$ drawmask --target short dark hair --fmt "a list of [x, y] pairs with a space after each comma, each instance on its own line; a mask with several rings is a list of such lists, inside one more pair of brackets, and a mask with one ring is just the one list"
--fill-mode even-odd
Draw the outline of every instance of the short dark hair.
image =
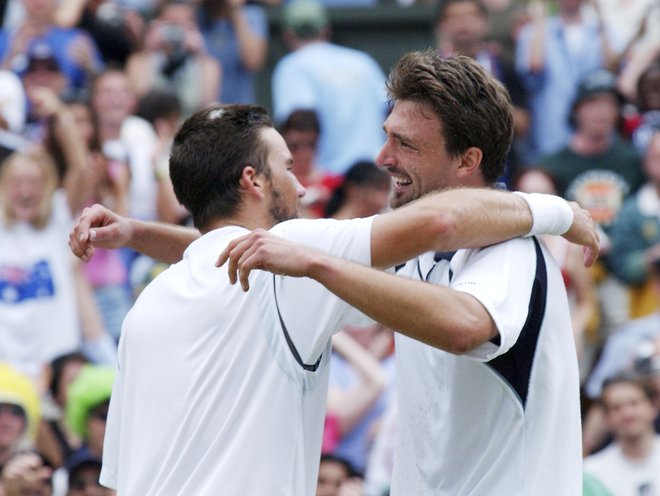
[[321, 453], [320, 463], [327, 462], [331, 462], [336, 463], [341, 465], [345, 468], [348, 477], [356, 477], [363, 478], [363, 474], [355, 468], [355, 466], [346, 458], [342, 456], [331, 453]]
[[52, 360], [50, 364], [51, 370], [50, 380], [48, 386], [50, 392], [52, 397], [55, 398], [61, 385], [62, 375], [66, 366], [70, 363], [77, 363], [84, 364], [89, 363], [88, 359], [81, 351], [74, 351], [58, 356]]
[[638, 388], [650, 402], [654, 402], [655, 394], [651, 386], [638, 374], [629, 372], [627, 373], [624, 372], [604, 380], [599, 401], [603, 408], [607, 409], [605, 398], [606, 393], [609, 388], [621, 384], [628, 384]]
[[239, 182], [243, 169], [249, 165], [269, 178], [270, 172], [267, 164], [268, 148], [261, 138], [260, 130], [274, 126], [265, 109], [259, 106], [234, 104], [230, 105], [213, 105], [196, 112], [183, 123], [174, 138], [170, 159], [170, 175], [176, 196], [180, 203], [191, 212], [195, 228], [204, 229], [214, 219], [229, 217], [235, 213], [241, 201]]
[[484, 180], [489, 185], [494, 184], [504, 171], [505, 161], [513, 139], [513, 120], [511, 99], [506, 89], [476, 61], [466, 56], [444, 58], [434, 49], [407, 53], [397, 63], [391, 72], [387, 84], [389, 100], [409, 100], [428, 106], [440, 120], [447, 151], [451, 157], [457, 157], [471, 147], [480, 148], [483, 154], [481, 170]]
[[358, 161], [345, 173], [341, 185], [334, 190], [326, 206], [325, 213], [325, 217], [330, 217], [336, 213], [343, 205], [346, 199], [346, 190], [349, 186], [368, 187], [376, 189], [389, 189], [391, 180], [388, 173], [373, 162], [369, 161]]
[[182, 108], [180, 100], [174, 92], [165, 90], [152, 90], [139, 99], [137, 108], [136, 115], [144, 119], [153, 125], [159, 119], [164, 118], [177, 117], [182, 113]]
[[320, 134], [321, 131], [318, 116], [315, 110], [311, 109], [296, 109], [290, 113], [281, 126], [281, 133], [283, 134], [289, 131], [313, 132]]
[[441, 21], [445, 18], [448, 7], [453, 4], [464, 3], [471, 3], [476, 6], [480, 13], [483, 17], [488, 18], [488, 11], [483, 3], [479, 0], [440, 0], [437, 5], [434, 16], [434, 23], [436, 24]]

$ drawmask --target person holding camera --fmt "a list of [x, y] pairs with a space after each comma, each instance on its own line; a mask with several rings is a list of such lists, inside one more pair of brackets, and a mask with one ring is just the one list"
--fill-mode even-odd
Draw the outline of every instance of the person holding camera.
[[162, 7], [159, 13], [149, 25], [145, 34], [144, 49], [131, 55], [127, 61], [126, 70], [131, 86], [139, 98], [152, 90], [167, 90], [178, 96], [182, 106], [183, 117], [187, 117], [197, 110], [215, 101], [220, 91], [221, 79], [221, 65], [216, 59], [207, 54], [204, 39], [196, 24], [194, 7], [188, 3], [177, 0], [168, 0]]

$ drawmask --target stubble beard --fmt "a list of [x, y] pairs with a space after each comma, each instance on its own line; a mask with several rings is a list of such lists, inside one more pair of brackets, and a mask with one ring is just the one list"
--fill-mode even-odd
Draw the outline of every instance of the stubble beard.
[[293, 211], [287, 208], [282, 200], [283, 196], [281, 192], [276, 189], [272, 189], [271, 192], [272, 196], [271, 205], [269, 209], [269, 213], [274, 221], [278, 223], [297, 218], [299, 215], [297, 209]]

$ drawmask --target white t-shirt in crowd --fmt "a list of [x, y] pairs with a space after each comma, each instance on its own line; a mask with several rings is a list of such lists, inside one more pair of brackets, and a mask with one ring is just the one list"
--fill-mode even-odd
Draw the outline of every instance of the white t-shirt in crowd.
[[[327, 391], [331, 336], [346, 324], [365, 325], [371, 321], [311, 279], [275, 276], [261, 270], [251, 272], [249, 292], [229, 284], [226, 267], [214, 268], [215, 259], [230, 240], [248, 232], [240, 227], [225, 227], [206, 234], [188, 247], [182, 261], [170, 267], [146, 287], [125, 319], [120, 342], [118, 373], [113, 391], [107, 425], [101, 483], [117, 489], [120, 496], [258, 495], [307, 496], [315, 493], [320, 455]], [[346, 221], [318, 220], [296, 220], [276, 225], [271, 231], [284, 237], [369, 265], [371, 218]]]
[[534, 239], [520, 238], [479, 250], [459, 250], [452, 259], [435, 262], [433, 252], [407, 263], [400, 274], [471, 294], [487, 309], [499, 330], [499, 344], [488, 342], [464, 356], [455, 355], [396, 334], [398, 411], [398, 440], [391, 494], [395, 496], [452, 496], [467, 495], [574, 496], [582, 493], [581, 435], [578, 370], [566, 293], [559, 270], [546, 251], [538, 268]]
[[82, 342], [75, 289], [74, 270], [75, 259], [67, 244], [68, 236], [72, 226], [72, 220], [65, 193], [59, 189], [53, 196], [51, 217], [43, 229], [36, 229], [32, 224], [21, 222], [7, 226], [0, 222], [0, 362], [7, 362], [30, 377], [37, 378], [42, 372], [42, 367], [58, 355], [77, 350]]
[[660, 436], [656, 436], [651, 454], [645, 460], [634, 460], [624, 457], [619, 445], [615, 443], [611, 444], [602, 450], [586, 458], [584, 462], [584, 470], [598, 479], [614, 496], [640, 496], [660, 494]]

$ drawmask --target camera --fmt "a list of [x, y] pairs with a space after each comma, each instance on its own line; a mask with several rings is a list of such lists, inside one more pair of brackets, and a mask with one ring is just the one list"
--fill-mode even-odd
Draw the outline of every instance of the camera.
[[179, 26], [170, 24], [165, 24], [162, 28], [161, 34], [163, 42], [166, 44], [172, 53], [179, 53], [183, 51], [184, 47], [184, 41], [185, 33], [183, 29]]

